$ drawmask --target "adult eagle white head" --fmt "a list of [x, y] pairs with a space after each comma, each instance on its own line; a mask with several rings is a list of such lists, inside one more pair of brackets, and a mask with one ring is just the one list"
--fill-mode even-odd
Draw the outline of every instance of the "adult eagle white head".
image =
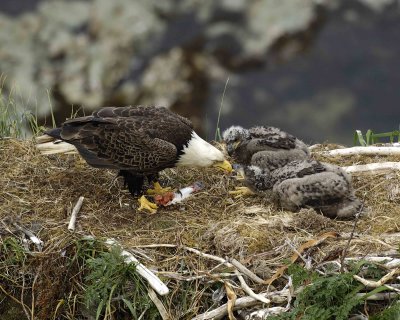
[[198, 136], [194, 130], [191, 121], [163, 107], [147, 106], [129, 106], [125, 107], [104, 107], [88, 116], [68, 120], [60, 127], [46, 131], [47, 135], [74, 145], [82, 157], [93, 167], [101, 168], [118, 169], [125, 180], [125, 184], [133, 195], [141, 193], [145, 177], [151, 182], [155, 182], [160, 171], [166, 168], [178, 166], [197, 166], [202, 167], [215, 166], [229, 171], [233, 170], [230, 163], [225, 160], [222, 152]]

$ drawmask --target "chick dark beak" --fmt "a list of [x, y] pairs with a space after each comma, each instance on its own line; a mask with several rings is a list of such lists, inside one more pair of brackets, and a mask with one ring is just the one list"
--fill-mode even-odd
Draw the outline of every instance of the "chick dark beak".
[[236, 141], [236, 142], [228, 144], [227, 149], [228, 154], [229, 154], [231, 157], [233, 153], [237, 148], [240, 144], [241, 143], [240, 141]]

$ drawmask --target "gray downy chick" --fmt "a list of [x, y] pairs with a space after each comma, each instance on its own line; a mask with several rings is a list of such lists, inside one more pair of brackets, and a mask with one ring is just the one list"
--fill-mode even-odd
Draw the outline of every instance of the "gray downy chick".
[[350, 176], [344, 170], [337, 166], [309, 159], [310, 160], [296, 161], [291, 162], [285, 166], [270, 172], [258, 167], [254, 166], [247, 167], [244, 171], [246, 177], [245, 184], [254, 191], [259, 192], [264, 192], [270, 188], [280, 206], [284, 209], [295, 212], [302, 208], [313, 208], [329, 218], [353, 218], [362, 207], [361, 202], [355, 195]]
[[226, 144], [228, 154], [240, 164], [245, 165], [255, 165], [269, 170], [273, 170], [283, 166], [292, 161], [296, 160], [307, 159], [310, 155], [308, 148], [303, 142], [292, 135], [277, 128], [273, 127], [258, 126], [247, 129], [237, 126], [232, 126], [223, 132], [223, 138]]

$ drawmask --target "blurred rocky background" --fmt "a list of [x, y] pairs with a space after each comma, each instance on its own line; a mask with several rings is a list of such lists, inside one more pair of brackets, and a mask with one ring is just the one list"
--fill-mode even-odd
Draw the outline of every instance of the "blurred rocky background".
[[229, 78], [220, 119], [221, 130], [232, 124], [247, 126], [262, 124], [278, 126], [299, 136], [307, 143], [328, 141], [351, 144], [354, 129], [371, 129], [381, 132], [398, 129], [400, 121], [400, 63], [400, 2], [396, 0], [228, 0], [212, 1], [190, 0], [76, 0], [0, 0], [0, 68], [2, 93], [15, 95], [18, 105], [38, 114], [43, 122], [53, 107], [58, 124], [71, 115], [72, 109], [88, 112], [105, 105], [123, 105], [146, 104], [164, 105], [191, 118], [205, 138], [214, 139], [224, 86]]

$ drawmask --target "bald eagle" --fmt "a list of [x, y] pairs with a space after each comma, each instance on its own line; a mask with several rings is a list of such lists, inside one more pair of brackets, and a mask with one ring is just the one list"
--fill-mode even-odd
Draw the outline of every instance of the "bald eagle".
[[305, 159], [309, 158], [310, 154], [306, 145], [294, 136], [277, 128], [268, 126], [257, 126], [247, 129], [237, 126], [232, 126], [223, 132], [223, 139], [226, 144], [228, 153], [231, 156], [241, 165], [255, 165], [272, 170], [283, 166], [289, 162], [294, 160]]
[[[187, 119], [163, 107], [147, 106], [129, 106], [125, 107], [104, 107], [88, 116], [67, 120], [58, 128], [49, 130], [45, 133], [54, 138], [59, 139], [75, 146], [78, 151], [88, 164], [97, 168], [117, 169], [124, 179], [125, 184], [133, 196], [141, 193], [145, 178], [155, 183], [155, 187], [162, 191], [157, 181], [158, 174], [162, 169], [178, 166], [197, 166], [201, 167], [214, 166], [230, 171], [232, 170], [230, 163], [224, 159], [223, 153], [197, 135], [193, 128], [192, 123]], [[147, 201], [143, 196], [140, 201]]]
[[297, 211], [301, 208], [311, 207], [320, 212], [324, 215], [331, 218], [353, 218], [362, 207], [361, 202], [355, 195], [350, 176], [344, 170], [338, 166], [309, 159], [303, 160], [293, 161], [282, 167], [272, 171], [252, 165], [244, 168], [245, 176], [245, 184], [253, 191], [257, 193], [262, 193], [270, 191], [282, 208], [292, 211]]

